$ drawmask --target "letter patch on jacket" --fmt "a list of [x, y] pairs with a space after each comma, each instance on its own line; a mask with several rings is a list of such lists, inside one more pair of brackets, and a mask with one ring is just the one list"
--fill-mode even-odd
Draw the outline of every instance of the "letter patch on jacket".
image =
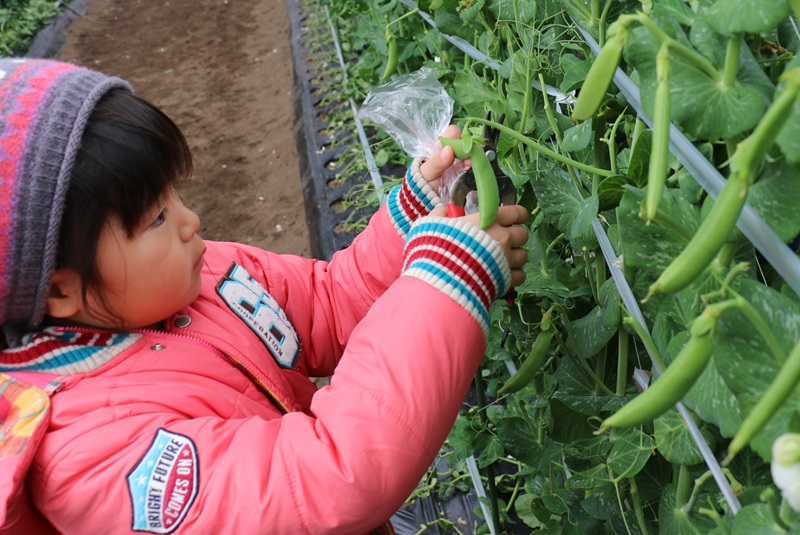
[[267, 293], [259, 282], [253, 279], [245, 269], [234, 263], [226, 275], [218, 284], [216, 289], [219, 296], [226, 302], [233, 312], [241, 318], [259, 338], [279, 365], [289, 368], [294, 367], [299, 351], [299, 341], [296, 333], [284, 312], [273, 297]]
[[161, 534], [170, 533], [178, 527], [185, 517], [197, 494], [199, 471], [196, 447], [191, 439], [185, 436], [159, 429], [150, 447], [127, 477], [127, 481], [132, 501], [133, 517], [132, 530]]

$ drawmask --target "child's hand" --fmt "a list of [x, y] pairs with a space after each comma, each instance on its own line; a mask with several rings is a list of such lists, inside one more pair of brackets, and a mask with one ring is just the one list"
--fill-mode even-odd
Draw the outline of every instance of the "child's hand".
[[[455, 156], [451, 147], [444, 147], [435, 155], [420, 166], [420, 171], [422, 175], [428, 182], [435, 192], [439, 192], [442, 173], [452, 165], [455, 160]], [[455, 125], [450, 125], [442, 136], [446, 137], [459, 139], [461, 136], [461, 128]], [[465, 163], [469, 166], [470, 161], [465, 159]]]
[[[523, 269], [528, 260], [527, 251], [522, 248], [527, 242], [529, 238], [529, 231], [524, 225], [528, 217], [528, 211], [522, 206], [518, 205], [500, 206], [495, 222], [484, 230], [499, 243], [508, 262], [511, 273], [511, 287], [520, 286], [526, 280], [526, 275]], [[475, 212], [462, 217], [464, 219], [474, 225], [479, 227], [479, 213]], [[445, 216], [446, 212], [445, 207], [438, 207], [429, 215]]]

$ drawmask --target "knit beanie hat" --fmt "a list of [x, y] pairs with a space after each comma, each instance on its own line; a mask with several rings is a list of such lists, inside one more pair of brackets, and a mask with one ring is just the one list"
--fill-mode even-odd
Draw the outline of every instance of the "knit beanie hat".
[[131, 89], [127, 82], [72, 64], [49, 60], [31, 60], [0, 58], [0, 326], [29, 327], [42, 322], [53, 276], [64, 202], [73, 166], [87, 121], [98, 100], [112, 88]]

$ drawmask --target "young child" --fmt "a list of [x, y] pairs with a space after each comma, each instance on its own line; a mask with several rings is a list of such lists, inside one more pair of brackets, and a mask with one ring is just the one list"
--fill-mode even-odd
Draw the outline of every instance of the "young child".
[[[414, 161], [402, 185], [395, 188], [352, 245], [328, 262], [268, 252], [240, 244], [202, 241], [197, 216], [183, 205], [176, 189], [192, 172], [190, 152], [178, 127], [158, 109], [133, 95], [128, 83], [78, 66], [54, 61], [1, 59], [0, 64], [0, 325], [0, 387], [8, 416], [0, 440], [0, 463], [15, 459], [14, 470], [0, 471], [0, 526], [15, 533], [130, 533], [335, 534], [392, 533], [387, 521], [411, 493], [444, 442], [485, 351], [491, 301], [524, 280], [527, 212], [520, 206], [501, 207], [496, 223], [484, 231], [477, 227], [477, 215], [448, 219], [432, 185], [454, 161], [451, 148], [425, 162]], [[330, 376], [331, 384], [318, 390], [308, 376]], [[39, 410], [23, 414], [16, 409], [37, 399]]]

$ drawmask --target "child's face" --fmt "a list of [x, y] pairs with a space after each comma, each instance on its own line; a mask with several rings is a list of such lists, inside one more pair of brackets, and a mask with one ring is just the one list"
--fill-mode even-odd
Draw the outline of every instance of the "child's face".
[[[201, 284], [200, 273], [206, 247], [198, 233], [200, 221], [196, 214], [184, 206], [176, 192], [170, 191], [149, 213], [130, 239], [116, 217], [110, 220], [101, 233], [98, 245], [96, 261], [102, 285], [102, 300], [98, 299], [96, 290], [90, 288], [87, 298], [87, 307], [82, 312], [92, 317], [81, 319], [81, 323], [102, 327], [121, 328], [138, 328], [156, 324], [195, 300], [199, 294]], [[105, 310], [122, 320], [123, 325], [109, 323], [108, 315], [92, 313]]]

